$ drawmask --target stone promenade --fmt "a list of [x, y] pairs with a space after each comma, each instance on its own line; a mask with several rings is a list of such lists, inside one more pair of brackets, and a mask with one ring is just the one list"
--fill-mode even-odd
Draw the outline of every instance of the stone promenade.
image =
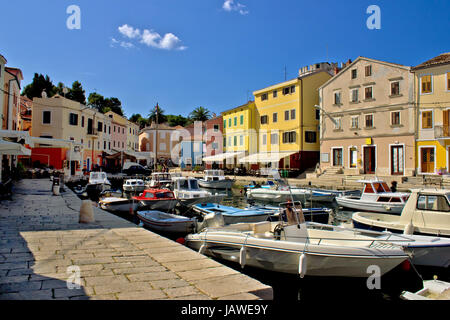
[[[16, 184], [12, 201], [4, 200], [0, 202], [0, 300], [94, 299], [98, 300], [135, 299], [141, 300], [166, 299], [200, 300], [205, 299], [249, 300], [273, 298], [272, 288], [200, 254], [195, 252], [184, 246], [158, 235], [107, 212], [94, 207], [96, 223], [87, 225], [78, 223], [81, 201], [72, 191], [68, 190], [60, 196], [53, 196], [51, 192], [51, 182], [46, 179], [41, 180], [23, 180]], [[67, 282], [69, 278], [74, 280], [79, 279], [82, 287], [69, 289]], [[79, 269], [79, 275], [70, 271]]]

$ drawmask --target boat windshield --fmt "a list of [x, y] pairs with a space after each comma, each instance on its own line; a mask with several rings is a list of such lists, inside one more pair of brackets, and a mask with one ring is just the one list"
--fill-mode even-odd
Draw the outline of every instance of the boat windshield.
[[[376, 191], [376, 193], [390, 192], [388, 190], [387, 192], [384, 188], [385, 183], [373, 183], [373, 186]], [[389, 186], [388, 188], [386, 184], [387, 189], [389, 190]]]
[[172, 198], [173, 196], [171, 192], [160, 192], [156, 193], [156, 198]]
[[186, 179], [180, 179], [179, 182], [179, 188], [181, 189], [188, 190], [189, 188], [188, 180]]
[[145, 198], [154, 198], [154, 194], [150, 192], [148, 192], [145, 194]]
[[192, 190], [197, 190], [199, 189], [198, 182], [197, 180], [189, 180], [190, 188]]

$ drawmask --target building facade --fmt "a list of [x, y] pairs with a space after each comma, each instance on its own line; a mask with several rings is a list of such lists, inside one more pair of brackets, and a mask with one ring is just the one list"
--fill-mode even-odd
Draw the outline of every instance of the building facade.
[[203, 158], [206, 152], [205, 140], [206, 134], [206, 124], [199, 121], [195, 121], [194, 123], [188, 126], [181, 130], [179, 129], [177, 130], [179, 134], [180, 140], [179, 146], [180, 146], [179, 162], [179, 166], [183, 169], [192, 169], [198, 166], [203, 166]]
[[363, 57], [358, 57], [353, 63], [349, 63], [336, 75], [320, 87], [321, 129], [320, 154], [321, 171], [331, 167], [340, 168], [347, 174], [406, 175], [413, 175], [415, 171], [415, 130], [414, 83], [410, 67]]
[[298, 77], [294, 79], [273, 85], [254, 92], [257, 115], [257, 127], [259, 142], [258, 155], [241, 161], [257, 162], [262, 167], [277, 167], [298, 170], [302, 171], [315, 165], [319, 159], [319, 117], [314, 106], [319, 104], [318, 88], [332, 77], [333, 66], [327, 63], [319, 63], [312, 66], [300, 68]]
[[[102, 166], [104, 163], [104, 152], [111, 153], [111, 148], [109, 143], [111, 139], [110, 130], [112, 124], [108, 117], [94, 109], [85, 106], [75, 101], [70, 100], [58, 95], [48, 98], [33, 98], [33, 105], [32, 130], [32, 137], [37, 137], [67, 141], [72, 141], [82, 147], [75, 150], [70, 150], [66, 147], [55, 144], [54, 145], [45, 143], [35, 145], [32, 151], [32, 161], [52, 166], [56, 169], [61, 169], [69, 166], [77, 171], [85, 170], [90, 171], [96, 166]], [[69, 158], [72, 163], [68, 164]]]
[[444, 53], [412, 68], [414, 74], [415, 88], [415, 98], [418, 109], [417, 125], [418, 129], [417, 142], [417, 154], [415, 166], [418, 174], [442, 174], [450, 172], [450, 157], [449, 153], [450, 149], [450, 53]]
[[245, 104], [222, 112], [223, 128], [223, 152], [230, 155], [234, 155], [224, 159], [226, 167], [236, 167], [244, 165], [238, 162], [239, 160], [246, 156], [256, 153], [258, 149], [257, 126], [258, 118], [255, 103], [254, 101], [250, 101]]
[[153, 123], [149, 126], [141, 129], [139, 136], [139, 147], [141, 152], [151, 152], [152, 154], [151, 158], [147, 159], [146, 163], [153, 166], [155, 158], [157, 158], [158, 163], [164, 163], [177, 162], [178, 160], [180, 150], [179, 147], [179, 135], [175, 131], [178, 129], [175, 127], [171, 127], [166, 124], [157, 124]]
[[[210, 119], [205, 122], [206, 132], [204, 138], [206, 150], [205, 156], [208, 157], [223, 154], [223, 144], [224, 140], [223, 129], [223, 125], [224, 123], [223, 118], [220, 114], [220, 116], [214, 116]], [[206, 169], [219, 168], [223, 168], [223, 161], [206, 161], [205, 164]]]

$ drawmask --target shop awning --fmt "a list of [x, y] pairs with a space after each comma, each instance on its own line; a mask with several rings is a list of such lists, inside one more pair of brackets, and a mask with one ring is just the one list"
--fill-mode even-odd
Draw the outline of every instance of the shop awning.
[[292, 155], [293, 154], [298, 153], [295, 151], [291, 151], [293, 152], [272, 152], [256, 153], [243, 158], [238, 161], [241, 163], [271, 163], [280, 161], [281, 159]]
[[74, 141], [70, 140], [57, 139], [47, 138], [35, 137], [31, 137], [31, 139], [34, 143], [39, 144], [43, 144], [52, 146], [57, 147], [70, 148], [70, 146], [77, 146], [81, 148], [82, 148], [83, 145]]
[[143, 152], [127, 151], [127, 153], [133, 156], [138, 160], [145, 160], [154, 158], [154, 153], [152, 152]]
[[244, 152], [228, 152], [230, 153], [225, 153], [219, 154], [212, 156], [204, 157], [203, 160], [205, 162], [219, 162], [229, 158], [232, 158], [236, 156], [244, 154]]
[[4, 130], [0, 130], [0, 138], [3, 139], [13, 139], [17, 142], [19, 142], [19, 140], [23, 140], [23, 142], [31, 147], [34, 147], [34, 145], [31, 137], [28, 131], [5, 130]]
[[16, 155], [27, 156], [31, 156], [31, 149], [28, 149], [22, 145], [18, 143], [10, 142], [2, 140], [0, 140], [0, 154], [7, 155]]

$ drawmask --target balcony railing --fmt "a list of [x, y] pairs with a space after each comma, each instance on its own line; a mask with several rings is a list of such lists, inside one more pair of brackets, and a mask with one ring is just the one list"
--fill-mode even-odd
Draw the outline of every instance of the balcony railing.
[[450, 139], [450, 126], [436, 125], [434, 126], [435, 138], [436, 139]]

